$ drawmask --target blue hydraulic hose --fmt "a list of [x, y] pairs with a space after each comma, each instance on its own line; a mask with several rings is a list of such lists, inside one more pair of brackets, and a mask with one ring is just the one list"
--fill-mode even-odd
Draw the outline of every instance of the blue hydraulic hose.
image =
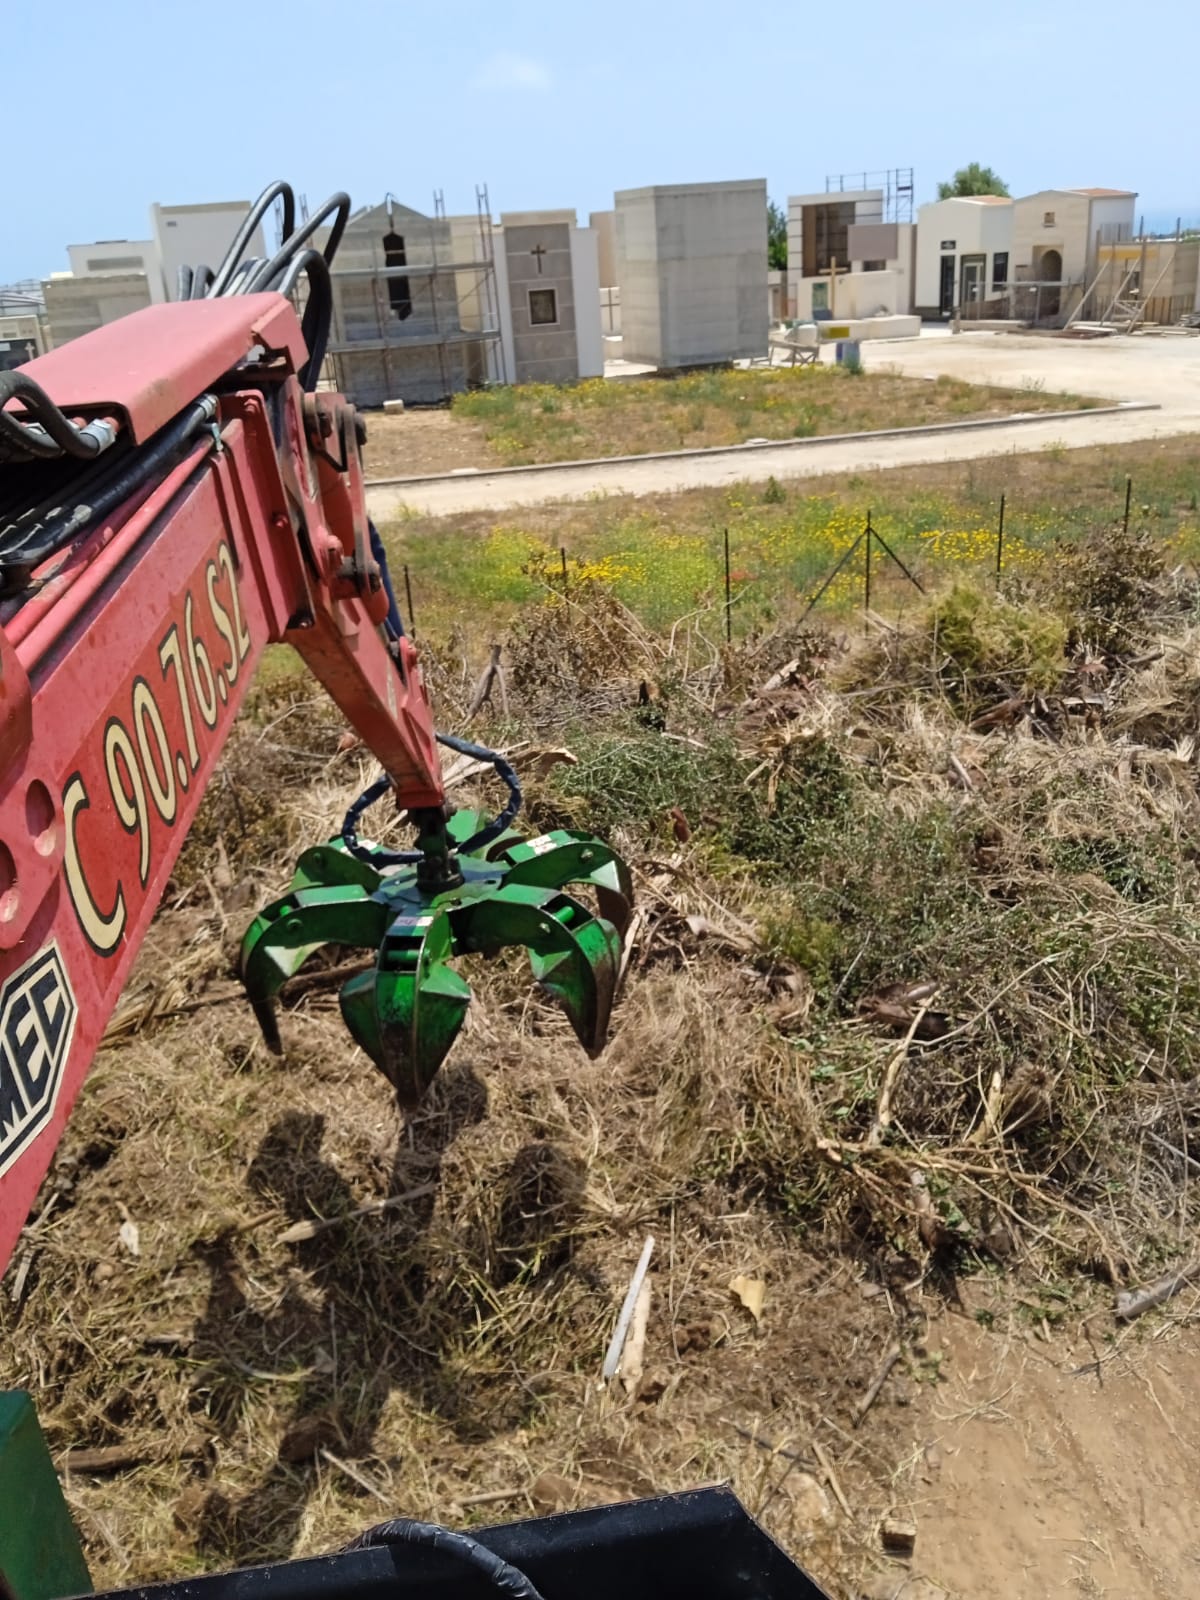
[[387, 623], [394, 637], [399, 638], [404, 636], [405, 630], [390, 576], [386, 552], [383, 542], [372, 520], [368, 524], [371, 552], [379, 567], [383, 585], [389, 604]]

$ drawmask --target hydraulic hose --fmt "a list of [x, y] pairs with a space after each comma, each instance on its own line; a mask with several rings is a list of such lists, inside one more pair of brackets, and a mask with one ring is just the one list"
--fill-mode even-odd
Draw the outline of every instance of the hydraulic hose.
[[[439, 732], [435, 735], [439, 743], [459, 754], [491, 764], [508, 789], [508, 801], [493, 820], [456, 848], [459, 853], [472, 854], [483, 849], [507, 829], [520, 811], [523, 800], [519, 779], [511, 764], [499, 752], [456, 736]], [[422, 859], [420, 850], [384, 851], [362, 844], [358, 836], [358, 825], [365, 811], [392, 790], [392, 780], [385, 772], [355, 799], [345, 815], [340, 836], [347, 851], [357, 859], [379, 866], [414, 865]]]
[[494, 1587], [513, 1600], [543, 1600], [540, 1592], [525, 1574], [469, 1536], [432, 1524], [398, 1517], [369, 1529], [345, 1547], [346, 1552], [381, 1547], [421, 1546], [431, 1548], [472, 1568]]
[[235, 271], [257, 228], [274, 200], [280, 197], [283, 207], [282, 236], [286, 241], [295, 229], [295, 198], [291, 186], [282, 180], [277, 180], [265, 189], [255, 202], [236, 234], [217, 271], [209, 290], [210, 297], [217, 297], [229, 292], [229, 286]]
[[333, 260], [349, 217], [350, 199], [346, 193], [338, 192], [329, 198], [300, 229], [285, 238], [278, 252], [262, 266], [251, 281], [246, 292], [258, 292], [276, 286], [276, 281], [288, 267], [301, 248], [315, 233], [330, 214], [334, 213], [334, 221], [323, 254], [327, 266]]
[[16, 541], [0, 548], [0, 593], [7, 594], [27, 586], [32, 571], [46, 559], [77, 539], [89, 526], [118, 507], [149, 479], [186, 449], [196, 435], [214, 421], [218, 410], [214, 396], [206, 395], [199, 398], [140, 451], [91, 498], [60, 509]]
[[[115, 429], [105, 422], [92, 422], [81, 428], [75, 426], [34, 379], [19, 368], [0, 373], [0, 446], [6, 444], [19, 459], [49, 459], [63, 454], [80, 459], [94, 458], [110, 445], [116, 437]], [[24, 422], [3, 408], [14, 399], [22, 403], [32, 422]]]

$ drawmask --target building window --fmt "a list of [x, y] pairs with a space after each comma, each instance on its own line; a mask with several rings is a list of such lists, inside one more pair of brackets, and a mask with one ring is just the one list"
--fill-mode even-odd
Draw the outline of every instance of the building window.
[[[392, 314], [399, 320], [406, 320], [411, 314], [413, 309], [409, 277], [405, 276], [389, 276], [386, 280], [389, 304]], [[404, 238], [393, 231], [383, 237], [385, 266], [390, 269], [407, 265], [406, 250]]]
[[1008, 268], [1009, 256], [1007, 252], [995, 252], [993, 259], [993, 288], [999, 288], [1006, 287], [1008, 280]]
[[868, 272], [887, 270], [887, 262], [884, 260], [876, 261], [864, 261], [862, 270]]
[[1043, 216], [1043, 226], [1047, 227], [1051, 227], [1055, 226], [1055, 212], [1051, 211], [1046, 211]]
[[529, 290], [529, 312], [531, 325], [535, 326], [556, 324], [558, 322], [556, 290], [549, 288], [542, 288]]

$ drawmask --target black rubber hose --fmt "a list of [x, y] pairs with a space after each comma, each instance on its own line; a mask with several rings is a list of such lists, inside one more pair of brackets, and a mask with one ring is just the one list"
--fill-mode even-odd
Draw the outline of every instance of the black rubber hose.
[[32, 571], [46, 559], [77, 539], [91, 524], [123, 503], [149, 478], [155, 475], [205, 427], [214, 421], [217, 403], [212, 396], [203, 396], [167, 427], [95, 496], [88, 501], [60, 510], [18, 545], [0, 555], [0, 593], [10, 593], [25, 586]]
[[285, 240], [292, 234], [295, 224], [295, 198], [291, 185], [278, 179], [260, 194], [238, 230], [216, 273], [209, 291], [210, 298], [225, 294], [235, 271], [257, 227], [276, 198], [283, 198], [282, 236]]
[[494, 1587], [516, 1600], [543, 1600], [540, 1592], [525, 1574], [467, 1535], [428, 1523], [398, 1517], [369, 1529], [345, 1547], [347, 1552], [379, 1547], [420, 1546], [431, 1548], [472, 1568]]
[[[520, 811], [523, 799], [517, 774], [507, 760], [496, 751], [449, 734], [436, 733], [438, 742], [459, 754], [490, 763], [509, 789], [509, 798], [504, 808], [492, 821], [455, 849], [461, 853], [473, 853], [483, 849], [507, 829]], [[411, 865], [423, 859], [420, 851], [384, 851], [364, 845], [358, 839], [358, 824], [365, 812], [392, 789], [392, 779], [384, 772], [350, 806], [344, 818], [340, 836], [347, 851], [356, 858], [378, 866]]]
[[245, 291], [252, 293], [275, 287], [276, 281], [288, 267], [301, 248], [315, 233], [331, 213], [335, 213], [330, 235], [323, 252], [323, 259], [327, 265], [332, 263], [349, 217], [350, 197], [343, 192], [338, 192], [329, 198], [319, 210], [298, 230], [285, 239], [278, 252], [259, 269]]
[[379, 568], [382, 584], [389, 603], [387, 624], [393, 636], [398, 639], [404, 636], [405, 630], [402, 616], [397, 601], [391, 578], [386, 550], [381, 537], [373, 521], [368, 518], [368, 531], [370, 550]]
[[230, 296], [242, 293], [244, 284], [262, 264], [265, 258], [259, 257], [252, 257], [240, 263], [234, 273], [225, 292], [226, 296]]
[[300, 329], [310, 356], [298, 375], [303, 389], [308, 393], [316, 389], [329, 338], [333, 312], [333, 291], [329, 267], [321, 252], [307, 249], [298, 256], [285, 277], [285, 282], [303, 272], [309, 282], [309, 295]]
[[207, 297], [214, 276], [211, 268], [206, 264], [200, 264], [193, 269], [193, 277], [189, 295], [191, 300], [199, 300]]
[[306, 248], [292, 259], [277, 286], [277, 292], [285, 296], [292, 293], [300, 277], [306, 273], [311, 262], [318, 261], [325, 265], [324, 258], [320, 251], [310, 246]]
[[194, 275], [192, 267], [186, 264], [181, 264], [177, 271], [176, 290], [176, 300], [181, 302], [191, 298], [191, 291]]
[[[101, 433], [88, 428], [78, 429], [33, 379], [19, 369], [0, 373], [0, 440], [6, 440], [20, 453], [36, 459], [46, 459], [63, 453], [82, 460], [97, 456], [106, 445]], [[21, 401], [31, 420], [39, 425], [43, 432], [37, 433], [3, 409], [13, 399]]]
[[521, 809], [523, 798], [518, 776], [508, 761], [496, 751], [450, 734], [437, 733], [438, 742], [459, 754], [490, 763], [508, 788], [509, 798], [505, 806], [495, 819], [457, 848], [465, 853], [473, 853], [485, 847], [509, 827]]
[[51, 492], [19, 506], [9, 518], [0, 515], [0, 559], [19, 553], [22, 547], [37, 538], [46, 519], [58, 515], [67, 499], [71, 503], [90, 502], [124, 471], [134, 453], [126, 440], [124, 447], [80, 466], [68, 485], [62, 481], [61, 461], [45, 468], [54, 486]]

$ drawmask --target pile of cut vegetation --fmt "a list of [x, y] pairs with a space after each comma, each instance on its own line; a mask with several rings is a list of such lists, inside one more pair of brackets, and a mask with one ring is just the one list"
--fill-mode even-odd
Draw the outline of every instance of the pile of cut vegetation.
[[[870, 1565], [866, 1532], [890, 1506], [907, 1400], [938, 1372], [926, 1349], [926, 1299], [1003, 1277], [1048, 1319], [1062, 1298], [1131, 1288], [1179, 1261], [1198, 1216], [1188, 1174], [1200, 1157], [1200, 925], [1196, 849], [1200, 635], [1193, 584], [1139, 536], [1104, 533], [1036, 569], [1017, 590], [945, 589], [902, 628], [792, 630], [726, 647], [706, 612], [652, 635], [595, 579], [525, 610], [506, 641], [504, 676], [468, 722], [482, 645], [426, 646], [427, 671], [443, 716], [513, 750], [528, 773], [530, 823], [600, 830], [631, 859], [638, 897], [627, 979], [608, 1053], [589, 1063], [515, 958], [476, 969], [469, 1024], [424, 1106], [406, 1120], [340, 1027], [334, 982], [305, 974], [285, 997], [285, 1060], [264, 1053], [230, 975], [234, 948], [255, 905], [285, 882], [296, 850], [326, 834], [372, 771], [297, 679], [273, 680], [241, 725], [19, 1250], [2, 1307], [6, 1381], [33, 1388], [98, 1580], [111, 1584], [334, 1547], [389, 1511], [466, 1524], [730, 1478], [762, 1521], [839, 1595]], [[646, 1237], [655, 1238], [645, 1346], [621, 1381], [600, 1384], [603, 1352]]]

